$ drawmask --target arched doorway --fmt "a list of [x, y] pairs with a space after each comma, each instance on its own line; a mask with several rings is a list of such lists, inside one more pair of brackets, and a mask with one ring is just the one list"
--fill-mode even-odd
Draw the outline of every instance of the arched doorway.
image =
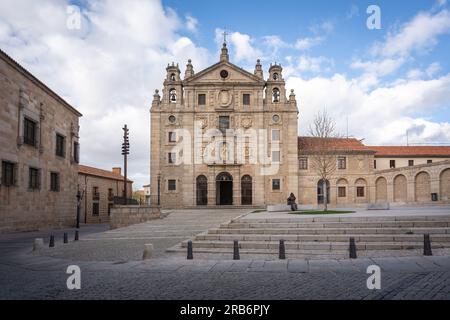
[[387, 200], [387, 180], [383, 177], [379, 177], [376, 181], [375, 185], [376, 187], [376, 202], [386, 202]]
[[207, 180], [206, 176], [202, 175], [201, 175], [197, 177], [196, 182], [196, 191], [197, 205], [201, 206], [202, 205], [207, 205], [208, 200], [207, 197], [208, 188], [207, 185]]
[[[317, 187], [317, 198], [318, 204], [324, 204], [325, 193], [323, 179], [322, 179], [318, 182]], [[326, 194], [327, 202], [329, 205], [330, 201], [330, 184], [328, 180], [326, 180]]]
[[244, 175], [241, 179], [241, 204], [244, 205], [252, 205], [252, 177], [248, 175]]
[[222, 172], [217, 176], [216, 181], [216, 204], [219, 205], [232, 205], [233, 203], [233, 181], [232, 177], [229, 173], [225, 172]]
[[424, 202], [429, 201], [431, 200], [430, 189], [430, 177], [428, 173], [426, 172], [421, 172], [415, 176], [415, 201], [420, 202]]
[[440, 200], [444, 200], [445, 201], [450, 200], [450, 169], [446, 169], [440, 173]]
[[395, 177], [394, 182], [394, 201], [397, 202], [406, 202], [407, 200], [407, 180], [405, 176], [403, 175], [399, 175]]

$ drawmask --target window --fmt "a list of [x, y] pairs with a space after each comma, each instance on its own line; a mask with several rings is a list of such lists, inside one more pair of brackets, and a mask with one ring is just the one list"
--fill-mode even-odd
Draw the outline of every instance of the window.
[[280, 130], [276, 129], [277, 130], [272, 130], [272, 141], [280, 141]]
[[280, 151], [272, 151], [272, 162], [280, 162]]
[[279, 102], [280, 98], [280, 92], [278, 88], [274, 88], [272, 92], [272, 102]]
[[36, 130], [37, 126], [36, 122], [33, 121], [25, 117], [24, 122], [24, 143], [32, 146], [36, 146], [37, 143], [36, 138]]
[[176, 153], [168, 153], [168, 163], [171, 164], [175, 164], [176, 162]]
[[373, 163], [374, 163], [374, 169], [378, 168], [377, 167], [377, 163], [375, 159]]
[[346, 169], [346, 157], [338, 157], [338, 169]]
[[206, 105], [206, 95], [204, 94], [199, 94], [198, 97], [198, 105]]
[[108, 191], [108, 200], [112, 201], [114, 197], [114, 193], [112, 188], [109, 188]]
[[431, 164], [433, 161], [434, 160], [427, 160], [427, 164]]
[[11, 186], [15, 185], [15, 164], [11, 162], [3, 161], [2, 162], [2, 173], [1, 178], [2, 176], [1, 184], [5, 186]]
[[172, 81], [176, 81], [176, 76], [173, 72], [170, 76], [170, 80]]
[[60, 157], [65, 157], [65, 137], [59, 134], [56, 134], [56, 155]]
[[250, 104], [250, 94], [243, 94], [243, 105], [245, 106], [249, 106]]
[[358, 186], [357, 189], [357, 197], [365, 197], [365, 188], [362, 186]]
[[176, 122], [176, 117], [174, 115], [170, 115], [172, 116], [168, 116], [170, 117], [168, 118], [170, 123], [173, 124]]
[[168, 139], [169, 137], [169, 142], [176, 142], [176, 133], [174, 132], [169, 132], [169, 136]]
[[51, 172], [50, 175], [50, 190], [55, 192], [59, 192], [60, 190], [60, 178], [59, 173], [55, 172]]
[[99, 188], [95, 186], [93, 188], [93, 200], [99, 200], [100, 196], [99, 192]]
[[346, 187], [338, 187], [338, 197], [346, 197]]
[[299, 169], [302, 170], [308, 170], [308, 159], [305, 157], [301, 157], [303, 158], [299, 158]]
[[278, 115], [273, 115], [272, 119], [274, 123], [278, 123], [280, 120], [280, 116]]
[[169, 92], [169, 99], [171, 103], [176, 103], [177, 101], [177, 94], [175, 89], [171, 89]]
[[74, 147], [73, 153], [74, 157], [74, 161], [75, 163], [79, 163], [79, 155], [80, 157], [79, 152], [79, 144], [78, 142], [74, 142], [73, 148]]
[[279, 77], [278, 73], [273, 73], [273, 77], [272, 77], [274, 81], [275, 79], [275, 81], [279, 79]]
[[171, 191], [176, 191], [176, 180], [172, 179], [170, 180], [168, 180], [168, 190]]
[[408, 166], [414, 166], [414, 160], [408, 160]]
[[395, 168], [396, 167], [396, 163], [395, 160], [390, 160], [390, 168]]
[[93, 203], [92, 211], [92, 215], [95, 216], [99, 216], [99, 203], [97, 202], [95, 203]]
[[34, 190], [36, 190], [40, 188], [40, 170], [35, 168], [29, 168], [29, 189]]
[[272, 182], [272, 190], [280, 190], [281, 185], [280, 183], [280, 179], [273, 179]]
[[230, 120], [229, 116], [219, 116], [219, 129], [222, 133], [226, 133], [226, 130], [230, 128]]

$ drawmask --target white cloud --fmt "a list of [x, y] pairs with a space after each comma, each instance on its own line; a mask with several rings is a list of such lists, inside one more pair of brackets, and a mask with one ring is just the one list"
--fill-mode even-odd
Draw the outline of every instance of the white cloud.
[[2, 0], [0, 4], [0, 46], [40, 79], [66, 99], [84, 115], [81, 119], [81, 146], [83, 163], [108, 169], [122, 164], [120, 149], [123, 123], [127, 123], [130, 128], [131, 151], [129, 165], [130, 178], [135, 179], [137, 189], [149, 182], [149, 109], [155, 89], [160, 89], [165, 75], [165, 65], [172, 61], [179, 62], [182, 69], [189, 58], [193, 61], [194, 67], [198, 70], [209, 65], [209, 51], [195, 45], [189, 38], [180, 36], [183, 24], [174, 11], [164, 8], [160, 1], [135, 0], [131, 1], [95, 0], [87, 2], [87, 7], [83, 11], [82, 31], [73, 31], [66, 28], [66, 0], [49, 0], [45, 2], [21, 0]]
[[[262, 52], [258, 49], [253, 46], [253, 39], [249, 35], [238, 32], [232, 32], [229, 37], [229, 40], [232, 46], [233, 59], [236, 63], [243, 62], [249, 62], [253, 63], [262, 56]], [[218, 29], [216, 31], [216, 38], [218, 31], [220, 35], [222, 30]]]
[[324, 38], [322, 37], [308, 37], [304, 38], [298, 38], [295, 44], [295, 48], [298, 50], [308, 50], [313, 47], [318, 45], [323, 42]]
[[195, 33], [196, 31], [197, 33], [198, 24], [198, 20], [195, 18], [189, 15], [187, 15], [186, 18], [186, 28], [190, 31]]
[[[291, 77], [287, 80], [287, 86], [294, 89], [299, 97], [300, 121], [300, 130], [302, 134], [307, 134], [306, 129], [318, 110], [326, 108], [329, 112], [338, 122], [341, 133], [345, 133], [345, 118], [349, 116], [350, 134], [360, 138], [366, 138], [366, 144], [402, 144], [405, 140], [405, 134], [407, 130], [419, 124], [424, 126], [422, 130], [416, 130], [413, 140], [417, 142], [450, 141], [450, 124], [446, 122], [437, 122], [429, 120], [425, 117], [447, 105], [450, 92], [450, 74], [440, 78], [431, 80], [409, 80], [390, 86], [384, 86], [371, 90], [367, 90], [358, 79], [347, 79], [344, 75], [336, 74], [330, 78], [318, 77], [310, 79]], [[416, 118], [417, 114], [424, 115]]]
[[329, 71], [329, 66], [333, 64], [333, 61], [327, 58], [322, 56], [317, 57], [313, 57], [303, 55], [303, 56], [299, 57], [298, 61], [297, 68], [300, 72], [312, 72], [316, 73], [324, 71]]
[[432, 77], [438, 72], [440, 71], [441, 67], [439, 62], [435, 62], [431, 64], [430, 64], [426, 70], [425, 73], [426, 71], [427, 76], [431, 78]]

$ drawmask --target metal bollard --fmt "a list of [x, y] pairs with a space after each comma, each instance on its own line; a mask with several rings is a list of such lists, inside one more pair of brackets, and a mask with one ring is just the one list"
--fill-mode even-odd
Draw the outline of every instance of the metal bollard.
[[50, 236], [49, 247], [54, 247], [55, 245], [55, 240], [54, 235], [52, 235]]
[[430, 235], [428, 234], [424, 234], [424, 250], [423, 252], [424, 256], [432, 256], [432, 252], [431, 245]]
[[68, 234], [66, 233], [64, 233], [63, 239], [63, 243], [66, 244], [68, 243]]
[[192, 241], [188, 241], [187, 252], [187, 259], [189, 260], [193, 260], [193, 248]]
[[285, 248], [285, 244], [284, 240], [280, 240], [279, 247], [279, 259], [283, 260], [286, 259]]
[[77, 230], [76, 229], [75, 234], [74, 241], [78, 241], [79, 239], [79, 231]]
[[234, 245], [233, 256], [233, 260], [240, 260], [239, 248], [239, 244], [237, 240], [234, 240]]
[[350, 253], [349, 254], [350, 259], [355, 259], [357, 258], [357, 254], [356, 249], [355, 240], [354, 238], [350, 238], [350, 244], [349, 249]]

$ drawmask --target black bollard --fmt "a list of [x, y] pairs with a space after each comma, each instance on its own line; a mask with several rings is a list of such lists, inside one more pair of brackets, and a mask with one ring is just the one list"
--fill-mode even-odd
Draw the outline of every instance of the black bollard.
[[350, 244], [349, 249], [350, 253], [349, 255], [350, 259], [355, 259], [357, 258], [357, 254], [356, 249], [355, 240], [354, 238], [350, 238]]
[[432, 252], [431, 245], [430, 235], [428, 234], [424, 234], [424, 256], [432, 256]]
[[66, 233], [64, 233], [63, 240], [64, 244], [67, 244], [68, 242], [68, 234]]
[[192, 241], [188, 241], [187, 252], [187, 259], [189, 260], [193, 260], [193, 248]]
[[239, 248], [239, 244], [237, 240], [235, 240], [234, 243], [234, 249], [233, 256], [233, 260], [240, 260]]
[[283, 260], [286, 259], [285, 248], [285, 244], [284, 240], [280, 240], [279, 247], [279, 259]]
[[55, 246], [55, 242], [54, 235], [52, 235], [50, 236], [49, 247], [53, 247]]
[[79, 239], [79, 232], [77, 229], [75, 232], [75, 236], [74, 241], [78, 241]]

